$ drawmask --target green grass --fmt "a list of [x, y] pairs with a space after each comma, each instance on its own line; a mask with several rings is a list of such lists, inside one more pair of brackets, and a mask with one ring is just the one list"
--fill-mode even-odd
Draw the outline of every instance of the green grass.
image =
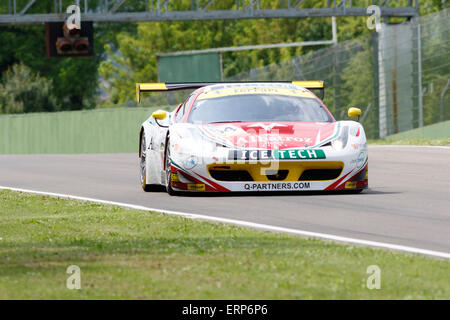
[[[84, 202], [58, 199], [9, 191], [0, 191], [0, 299], [107, 299], [111, 298], [130, 299], [355, 299], [389, 298], [410, 299], [431, 298], [450, 299], [450, 261], [385, 250], [339, 244], [315, 239], [307, 239], [285, 234], [266, 232], [232, 226], [191, 220], [180, 217]], [[370, 290], [365, 287], [367, 266], [376, 264], [381, 268], [381, 290]], [[66, 289], [67, 267], [74, 264], [81, 268], [81, 290]]]
[[368, 142], [369, 144], [382, 145], [419, 145], [440, 146], [450, 146], [450, 138], [446, 138], [444, 139], [393, 139], [389, 139], [369, 140]]

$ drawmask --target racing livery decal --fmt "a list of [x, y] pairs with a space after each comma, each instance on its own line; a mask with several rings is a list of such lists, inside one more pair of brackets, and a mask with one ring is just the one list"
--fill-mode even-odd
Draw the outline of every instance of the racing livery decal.
[[290, 149], [288, 150], [229, 150], [229, 159], [234, 160], [290, 160], [313, 159], [326, 159], [325, 152], [321, 149], [302, 149], [296, 150]]

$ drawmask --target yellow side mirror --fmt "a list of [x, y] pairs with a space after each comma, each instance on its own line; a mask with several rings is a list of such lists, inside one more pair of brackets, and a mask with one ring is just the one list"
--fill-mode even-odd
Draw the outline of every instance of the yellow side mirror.
[[165, 111], [161, 110], [158, 110], [152, 113], [152, 117], [159, 120], [162, 120], [166, 118], [167, 114]]
[[358, 108], [357, 108], [352, 107], [348, 109], [348, 116], [351, 117], [359, 117], [361, 114], [362, 113], [360, 109]]

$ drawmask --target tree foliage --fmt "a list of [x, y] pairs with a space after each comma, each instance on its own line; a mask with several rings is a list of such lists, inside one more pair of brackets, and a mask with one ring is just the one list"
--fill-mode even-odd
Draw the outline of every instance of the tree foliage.
[[[146, 82], [157, 81], [157, 54], [176, 51], [261, 44], [291, 42], [314, 40], [327, 40], [332, 39], [331, 18], [308, 18], [306, 19], [263, 19], [241, 20], [189, 21], [155, 22], [137, 23], [137, 34], [121, 33], [116, 36], [118, 47], [112, 48], [107, 45], [106, 51], [109, 58], [101, 63], [99, 73], [109, 84], [107, 90], [111, 98], [108, 103], [117, 104], [134, 99], [134, 86], [136, 82]], [[239, 51], [223, 53], [223, 77], [226, 78], [247, 70], [276, 63], [322, 48], [322, 45], [312, 47], [296, 47], [277, 49]], [[367, 17], [338, 18], [338, 35], [339, 41], [343, 41], [356, 38], [371, 32], [366, 25]], [[426, 0], [422, 2], [421, 11], [428, 13], [439, 9], [443, 5], [437, 0]], [[235, 0], [223, 0], [214, 2], [215, 10], [233, 7]], [[314, 0], [305, 0], [302, 6], [308, 8], [323, 7], [325, 2]], [[191, 0], [181, 0], [171, 3], [172, 10], [189, 7]], [[261, 0], [261, 8], [276, 7], [277, 1]], [[408, 1], [398, 0], [395, 5], [406, 5]]]
[[46, 112], [58, 110], [56, 100], [52, 93], [53, 88], [52, 81], [42, 77], [38, 74], [33, 74], [30, 68], [21, 63], [15, 64], [4, 73], [3, 78], [3, 83], [0, 83], [0, 113]]
[[[267, 19], [157, 22], [133, 23], [94, 23], [94, 46], [95, 56], [91, 58], [47, 58], [45, 48], [45, 29], [43, 25], [27, 26], [0, 26], [0, 75], [14, 64], [22, 63], [30, 68], [33, 72], [52, 81], [51, 93], [55, 97], [58, 110], [73, 110], [93, 107], [99, 104], [99, 82], [106, 83], [105, 89], [110, 98], [106, 100], [108, 105], [117, 105], [134, 99], [135, 82], [157, 81], [157, 53], [221, 47], [315, 40], [331, 40], [331, 18], [310, 18], [306, 19]], [[253, 68], [277, 63], [324, 47], [314, 46], [232, 52], [222, 54], [224, 78], [228, 77]], [[366, 28], [366, 17], [338, 17], [338, 40], [342, 41], [359, 37], [371, 32]], [[448, 1], [438, 0], [421, 0], [419, 4], [421, 14], [427, 14], [448, 7]], [[53, 12], [53, 1], [37, 1], [29, 8], [28, 13]], [[187, 9], [198, 2], [189, 0], [169, 1], [170, 10]], [[217, 0], [209, 8], [215, 10], [235, 8], [236, 0]], [[122, 5], [121, 10], [132, 11], [139, 7], [142, 11], [146, 1], [138, 0], [128, 0]], [[317, 8], [326, 6], [325, 0], [304, 0], [301, 6], [305, 8]], [[261, 0], [261, 8], [276, 8], [281, 2], [287, 4], [287, 0]], [[89, 0], [89, 7], [95, 11], [104, 1]], [[5, 14], [8, 10], [8, 1], [0, 1], [0, 11]], [[409, 0], [393, 0], [390, 5], [406, 5]], [[371, 2], [354, 0], [353, 6], [366, 6]], [[62, 0], [63, 8], [74, 2], [71, 0]], [[209, 0], [199, 0], [200, 6], [204, 6]], [[18, 1], [19, 8], [25, 6], [26, 1]]]
[[[121, 33], [117, 35], [118, 49], [105, 46], [108, 58], [101, 63], [99, 73], [109, 84], [108, 90], [112, 103], [122, 103], [134, 98], [134, 91], [129, 89], [134, 87], [136, 82], [146, 82], [157, 81], [157, 54], [174, 51], [261, 44], [291, 42], [313, 40], [328, 40], [332, 38], [331, 23], [331, 18], [319, 18], [315, 19], [266, 19], [244, 20], [188, 21], [154, 22], [138, 23], [136, 35]], [[255, 50], [223, 53], [222, 57], [223, 61], [223, 74], [224, 78], [252, 68], [274, 63], [320, 48], [320, 47], [298, 47], [264, 50]], [[220, 7], [229, 8], [231, 3], [236, 1], [224, 0], [217, 3]], [[274, 6], [274, 2], [269, 0], [261, 0], [261, 7]], [[306, 1], [310, 7], [319, 7], [323, 5], [317, 1]], [[180, 6], [189, 4], [190, 0], [177, 1]]]
[[[104, 55], [104, 47], [107, 42], [113, 47], [117, 45], [116, 36], [118, 32], [125, 31], [132, 36], [135, 31], [135, 24], [106, 23], [94, 25], [94, 56], [89, 58], [48, 58], [46, 54], [45, 25], [34, 25], [30, 26], [16, 25], [0, 26], [0, 75], [14, 64], [21, 63], [31, 68], [32, 72], [37, 73], [42, 77], [52, 80], [53, 85], [51, 91], [60, 110], [75, 110], [94, 107], [97, 102], [99, 76], [98, 71], [99, 64]], [[53, 1], [37, 1], [29, 8], [28, 13], [54, 12]], [[8, 1], [0, 1], [0, 13], [8, 13]], [[94, 9], [101, 2], [89, 0], [89, 6]], [[64, 9], [74, 2], [69, 0], [64, 0], [62, 4]], [[20, 9], [25, 5], [24, 1], [18, 1], [17, 5]]]

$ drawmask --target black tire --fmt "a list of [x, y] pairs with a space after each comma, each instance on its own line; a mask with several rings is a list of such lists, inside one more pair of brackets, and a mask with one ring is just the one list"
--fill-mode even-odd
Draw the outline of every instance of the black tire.
[[165, 160], [165, 164], [166, 184], [166, 190], [168, 194], [172, 196], [177, 194], [178, 193], [172, 189], [170, 181], [171, 181], [171, 173], [170, 171], [171, 165], [170, 153], [170, 149], [169, 145], [170, 145], [169, 135], [166, 140]]
[[146, 177], [146, 163], [147, 159], [146, 154], [146, 147], [145, 134], [143, 134], [141, 142], [140, 159], [140, 180], [143, 191], [148, 192], [155, 191], [158, 189], [159, 185], [151, 184], [147, 184]]
[[357, 194], [361, 193], [364, 189], [354, 189], [356, 190], [352, 190], [348, 191], [348, 193], [353, 194]]

